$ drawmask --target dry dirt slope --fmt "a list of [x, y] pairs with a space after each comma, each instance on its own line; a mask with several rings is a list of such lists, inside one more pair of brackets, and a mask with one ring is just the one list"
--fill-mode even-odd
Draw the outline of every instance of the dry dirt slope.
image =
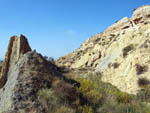
[[136, 94], [137, 92], [140, 88], [137, 83], [140, 78], [145, 78], [150, 79], [149, 73], [150, 71], [150, 37], [150, 5], [145, 5], [134, 10], [133, 14], [131, 18], [125, 17], [112, 25], [102, 33], [96, 35], [96, 36], [92, 37], [82, 44], [81, 47], [72, 53], [69, 54], [62, 57], [57, 60], [57, 64], [60, 66], [65, 66], [71, 68], [91, 68], [95, 69], [96, 72], [102, 72], [103, 74], [102, 80], [106, 82], [109, 82], [114, 85], [118, 87], [120, 90], [125, 91], [129, 93]]

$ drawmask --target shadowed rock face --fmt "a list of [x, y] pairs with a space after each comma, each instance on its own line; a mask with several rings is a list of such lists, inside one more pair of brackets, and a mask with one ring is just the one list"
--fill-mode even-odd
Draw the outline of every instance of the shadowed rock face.
[[0, 61], [0, 73], [1, 71], [3, 61]]
[[15, 36], [11, 37], [10, 42], [9, 40], [9, 44], [6, 54], [5, 59], [3, 63], [1, 72], [0, 77], [0, 88], [2, 88], [5, 84], [7, 80], [7, 75], [8, 77], [7, 73], [11, 73], [13, 66], [17, 63], [21, 56], [22, 56], [29, 51], [31, 51], [31, 49], [26, 38], [22, 35], [18, 38]]

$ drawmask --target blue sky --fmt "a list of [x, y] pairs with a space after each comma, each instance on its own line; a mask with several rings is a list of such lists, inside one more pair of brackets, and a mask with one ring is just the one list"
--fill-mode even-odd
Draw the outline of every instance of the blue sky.
[[7, 48], [10, 37], [14, 35], [18, 35], [23, 34], [27, 37], [32, 48], [36, 50], [44, 55], [51, 56], [57, 58], [75, 50], [75, 49], [79, 48], [83, 41], [87, 40], [90, 37], [98, 33], [103, 31], [117, 20], [118, 20], [126, 16], [131, 17], [133, 9], [143, 5], [150, 4], [150, 0], [0, 0], [0, 55], [0, 59], [3, 59]]

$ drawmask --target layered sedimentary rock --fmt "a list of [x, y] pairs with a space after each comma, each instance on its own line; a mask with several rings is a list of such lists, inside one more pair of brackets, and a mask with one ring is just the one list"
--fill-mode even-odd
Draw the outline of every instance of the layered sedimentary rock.
[[140, 7], [134, 10], [133, 14], [131, 18], [132, 21], [136, 24], [146, 24], [150, 23], [150, 7], [149, 9], [150, 6], [149, 5], [145, 5], [145, 6]]
[[[98, 34], [97, 35], [92, 37], [82, 44], [80, 48], [73, 52], [58, 59], [56, 63], [60, 66], [65, 66], [71, 68], [91, 68], [95, 69], [96, 72], [100, 72], [103, 73], [102, 81], [109, 82], [114, 85], [118, 87], [120, 90], [135, 94], [140, 88], [137, 83], [140, 78], [145, 78], [150, 79], [147, 74], [150, 72], [149, 67], [150, 56], [149, 53], [150, 49], [149, 45], [150, 39], [150, 6], [146, 5], [138, 8], [134, 10], [132, 17], [130, 18], [125, 17], [111, 26], [102, 33]], [[137, 68], [136, 68], [138, 64], [142, 66], [146, 66], [148, 69], [144, 72], [140, 74], [140, 76], [137, 75]]]

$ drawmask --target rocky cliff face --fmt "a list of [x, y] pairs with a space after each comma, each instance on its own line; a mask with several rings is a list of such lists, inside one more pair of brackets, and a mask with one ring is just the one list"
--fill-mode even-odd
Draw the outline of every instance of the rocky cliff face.
[[0, 78], [0, 88], [1, 86], [0, 93], [0, 113], [46, 113], [48, 112], [45, 106], [41, 104], [37, 96], [37, 92], [42, 88], [50, 88], [52, 80], [62, 75], [58, 72], [58, 71], [55, 65], [47, 61], [39, 54], [35, 52], [32, 52], [27, 40], [22, 34], [19, 38], [15, 36], [11, 38], [5, 58], [5, 60], [2, 67], [2, 70]]
[[26, 38], [22, 35], [21, 34], [20, 38], [18, 38], [15, 36], [11, 37], [8, 48], [5, 58], [5, 60], [4, 60], [0, 76], [0, 87], [1, 89], [4, 85], [7, 79], [7, 73], [11, 73], [12, 70], [13, 72], [13, 67], [23, 55], [29, 51], [31, 51], [31, 49]]
[[[59, 66], [65, 66], [71, 68], [91, 68], [95, 69], [96, 72], [100, 72], [103, 73], [102, 81], [109, 82], [114, 85], [118, 87], [120, 90], [125, 91], [129, 93], [135, 94], [140, 88], [138, 84], [139, 79], [144, 78], [150, 79], [148, 75], [149, 71], [150, 72], [149, 68], [150, 56], [149, 54], [150, 48], [150, 6], [146, 5], [138, 8], [134, 10], [132, 17], [130, 18], [125, 17], [111, 26], [102, 33], [96, 35], [96, 36], [92, 37], [82, 44], [81, 47], [74, 52], [62, 57], [56, 61]], [[141, 71], [140, 74], [137, 72]]]

